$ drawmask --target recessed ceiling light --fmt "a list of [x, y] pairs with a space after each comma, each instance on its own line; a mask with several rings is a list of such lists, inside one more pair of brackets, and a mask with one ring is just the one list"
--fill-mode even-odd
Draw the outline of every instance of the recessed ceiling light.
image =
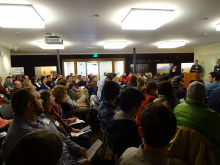
[[175, 48], [180, 47], [185, 45], [185, 41], [165, 41], [165, 42], [158, 44], [158, 48]]
[[216, 31], [220, 31], [220, 24], [217, 24], [216, 27]]
[[64, 45], [62, 44], [47, 44], [43, 41], [38, 41], [38, 46], [43, 49], [64, 49]]
[[127, 46], [127, 41], [106, 41], [104, 45], [104, 49], [122, 49]]
[[17, 32], [15, 33], [20, 34], [22, 32]]
[[96, 14], [91, 16], [94, 18], [98, 18], [102, 17], [102, 15]]
[[205, 36], [208, 34], [206, 33], [202, 34]]
[[44, 21], [34, 8], [32, 5], [5, 4], [0, 4], [0, 14], [1, 16], [4, 15], [4, 17], [1, 17], [0, 20], [0, 26], [3, 28], [44, 28]]
[[167, 23], [173, 19], [175, 15], [174, 12], [174, 10], [163, 10], [145, 9], [138, 9], [132, 8], [134, 9], [131, 9], [127, 16], [126, 16], [122, 22], [122, 29], [139, 30], [155, 30], [160, 27]]

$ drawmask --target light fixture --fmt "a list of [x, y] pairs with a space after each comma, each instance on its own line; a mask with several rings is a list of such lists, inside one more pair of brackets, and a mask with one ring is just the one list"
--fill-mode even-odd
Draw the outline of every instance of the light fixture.
[[43, 41], [38, 41], [38, 46], [43, 49], [64, 49], [64, 45], [62, 44], [47, 44]]
[[125, 18], [123, 20], [121, 25], [122, 29], [137, 30], [155, 30], [165, 24], [172, 20], [174, 17], [174, 10], [165, 10], [147, 9], [140, 9], [132, 8]]
[[127, 46], [127, 41], [106, 41], [104, 45], [104, 49], [122, 49]]
[[180, 47], [185, 45], [185, 41], [166, 41], [164, 42], [163, 42], [159, 44], [158, 43], [158, 48], [175, 48]]
[[220, 24], [217, 24], [216, 27], [216, 31], [220, 31]]
[[14, 46], [14, 51], [17, 51], [18, 47]]
[[0, 26], [3, 28], [44, 28], [44, 21], [41, 16], [40, 16], [32, 5], [8, 4], [0, 4], [0, 16], [1, 14], [0, 21]]

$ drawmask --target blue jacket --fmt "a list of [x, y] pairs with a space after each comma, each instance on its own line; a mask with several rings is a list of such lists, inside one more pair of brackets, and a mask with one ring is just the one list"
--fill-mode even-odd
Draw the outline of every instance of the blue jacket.
[[50, 90], [42, 83], [40, 87], [41, 90]]
[[219, 113], [220, 115], [220, 88], [210, 93], [209, 96], [207, 104], [211, 109]]
[[114, 105], [107, 103], [106, 104], [103, 100], [99, 106], [98, 111], [98, 116], [97, 116], [101, 123], [102, 123], [106, 126], [111, 118], [115, 115], [117, 111], [117, 107]]
[[217, 64], [214, 68], [214, 72], [220, 72], [220, 64], [218, 67]]
[[206, 84], [205, 86], [207, 93], [208, 97], [210, 93], [215, 90], [220, 88], [220, 83], [218, 82], [212, 82], [214, 83]]

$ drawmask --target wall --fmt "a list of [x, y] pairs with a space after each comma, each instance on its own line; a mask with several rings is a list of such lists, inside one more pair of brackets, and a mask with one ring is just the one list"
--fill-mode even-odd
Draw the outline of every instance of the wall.
[[[178, 66], [178, 70], [177, 70], [180, 75], [181, 71], [181, 63], [193, 62], [194, 57], [194, 53], [161, 53], [159, 54], [137, 54], [136, 56], [137, 64], [148, 64], [149, 70], [151, 72], [152, 72], [154, 76], [156, 73], [156, 64], [159, 63], [173, 63]], [[34, 75], [35, 73], [34, 67], [39, 66], [55, 66], [57, 65], [56, 60], [57, 60], [56, 55], [13, 55], [11, 56], [12, 62], [12, 67], [24, 67], [24, 72], [30, 77]], [[95, 58], [97, 59], [102, 58], [125, 58], [126, 60], [126, 73], [130, 73], [130, 66], [133, 62], [133, 55], [131, 54], [112, 54], [101, 55], [99, 54], [99, 58]], [[91, 58], [94, 56], [92, 55], [61, 55], [60, 57], [62, 62], [62, 59], [74, 59]], [[62, 69], [62, 63], [60, 63], [61, 67]]]
[[199, 64], [202, 66], [203, 70], [202, 74], [201, 72], [202, 77], [201, 78], [206, 84], [209, 83], [208, 78], [210, 72], [214, 71], [214, 67], [216, 64], [216, 60], [220, 58], [220, 43], [217, 43], [213, 44], [197, 47], [194, 50], [194, 59], [198, 59], [199, 60]]
[[[0, 76], [3, 77], [3, 81], [2, 84], [4, 84], [5, 80], [5, 78], [10, 74], [11, 76], [11, 61], [10, 50], [8, 48], [0, 47]], [[4, 55], [3, 54], [3, 58], [1, 55], [2, 51]]]

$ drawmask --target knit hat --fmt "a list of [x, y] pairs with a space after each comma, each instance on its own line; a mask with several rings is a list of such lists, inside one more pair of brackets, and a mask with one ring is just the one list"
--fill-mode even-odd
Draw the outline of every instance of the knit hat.
[[202, 100], [206, 99], [207, 95], [206, 96], [206, 91], [205, 87], [201, 82], [195, 81], [193, 82], [189, 85], [189, 86], [187, 90], [187, 98], [189, 98], [201, 101]]

